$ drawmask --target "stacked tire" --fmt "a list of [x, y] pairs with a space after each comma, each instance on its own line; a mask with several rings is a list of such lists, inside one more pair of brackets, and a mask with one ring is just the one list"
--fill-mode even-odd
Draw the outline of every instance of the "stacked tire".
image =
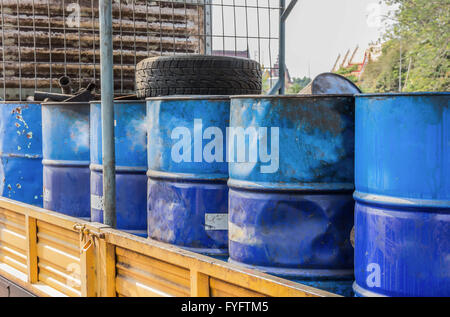
[[143, 60], [136, 65], [136, 93], [138, 98], [143, 99], [150, 97], [173, 95], [229, 95], [260, 94], [262, 86], [261, 79], [261, 68], [258, 62], [245, 58], [220, 56], [198, 55], [181, 55], [177, 56], [164, 56], [148, 58]]

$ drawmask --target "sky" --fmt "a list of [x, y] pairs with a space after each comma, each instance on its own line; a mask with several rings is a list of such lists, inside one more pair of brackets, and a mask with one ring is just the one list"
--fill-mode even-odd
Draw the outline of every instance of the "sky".
[[382, 29], [381, 15], [386, 14], [387, 8], [379, 5], [377, 0], [299, 0], [288, 18], [286, 26], [286, 63], [292, 77], [302, 77], [309, 74], [313, 77], [322, 72], [330, 71], [339, 53], [344, 56], [349, 48], [352, 52], [358, 44], [361, 52], [380, 37]]
[[[292, 11], [286, 22], [286, 61], [291, 77], [315, 76], [320, 73], [330, 71], [338, 55], [344, 56], [349, 48], [352, 52], [358, 44], [361, 55], [370, 42], [377, 41], [381, 34], [383, 22], [380, 17], [388, 12], [388, 8], [379, 4], [379, 0], [298, 0], [297, 4]], [[279, 0], [212, 0], [213, 6], [212, 16], [213, 38], [213, 49], [238, 50], [245, 50], [248, 46], [250, 57], [257, 60], [266, 67], [275, 63], [277, 59], [278, 41], [278, 10], [268, 9], [278, 5]], [[266, 38], [258, 41], [255, 37]], [[271, 40], [267, 37], [277, 37]], [[233, 3], [238, 7], [233, 8]], [[243, 5], [247, 4], [247, 10]]]

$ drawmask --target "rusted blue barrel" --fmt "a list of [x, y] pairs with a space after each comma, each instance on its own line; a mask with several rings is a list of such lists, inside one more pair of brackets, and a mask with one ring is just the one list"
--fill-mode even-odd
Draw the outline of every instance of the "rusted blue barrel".
[[[146, 106], [145, 101], [114, 101], [115, 129], [116, 179], [116, 228], [136, 235], [147, 236], [147, 179], [146, 175], [147, 167], [147, 147]], [[103, 202], [102, 145], [101, 110], [100, 101], [91, 102], [90, 115], [90, 150], [91, 162], [90, 166], [91, 174], [91, 221], [103, 223]]]
[[353, 251], [350, 241], [350, 234], [353, 224], [353, 213], [354, 203], [352, 199], [354, 170], [354, 97], [350, 95], [308, 95], [302, 96], [241, 96], [231, 97], [231, 106], [229, 142], [229, 247], [230, 261], [280, 276], [320, 283], [326, 280], [353, 279]]
[[222, 96], [188, 96], [183, 97], [147, 98], [148, 145], [148, 237], [170, 243], [201, 253], [215, 255], [222, 255], [227, 253], [228, 236], [227, 231], [228, 207], [228, 189], [226, 183], [228, 175], [228, 167], [225, 157], [224, 141], [229, 120], [229, 98]]
[[355, 278], [354, 291], [360, 296], [450, 296], [450, 93], [446, 93], [429, 93], [357, 95], [356, 99], [355, 190]]
[[43, 201], [44, 208], [72, 216], [90, 219], [90, 203], [89, 136], [89, 103], [74, 103], [52, 102], [42, 104], [42, 121], [43, 165]]
[[0, 103], [0, 184], [0, 194], [5, 197], [40, 207], [42, 207], [42, 132], [41, 109], [40, 103], [30, 102], [8, 102]]

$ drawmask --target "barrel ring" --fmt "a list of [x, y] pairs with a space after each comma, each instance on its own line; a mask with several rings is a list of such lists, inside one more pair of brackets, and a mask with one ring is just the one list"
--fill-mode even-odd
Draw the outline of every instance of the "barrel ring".
[[371, 194], [355, 191], [353, 195], [354, 199], [358, 202], [366, 203], [370, 204], [386, 206], [396, 206], [416, 208], [450, 208], [450, 200], [441, 200], [423, 199], [396, 197], [375, 194]]
[[[116, 172], [121, 173], [145, 173], [147, 169], [147, 167], [143, 166], [116, 166]], [[90, 163], [89, 167], [91, 171], [99, 172], [103, 172], [103, 166], [104, 165], [100, 164]]]
[[63, 166], [72, 167], [85, 167], [89, 166], [90, 161], [84, 161], [64, 160], [57, 160], [43, 159], [42, 162], [43, 165], [48, 166], [52, 166], [65, 167]]
[[288, 191], [290, 192], [295, 191], [303, 192], [314, 191], [349, 191], [354, 192], [354, 185], [351, 183], [297, 183], [288, 183], [284, 184], [280, 183], [262, 182], [254, 182], [241, 180], [231, 179], [231, 177], [228, 181], [228, 187], [236, 189], [243, 189], [263, 191], [277, 191], [281, 192]]
[[227, 179], [227, 175], [221, 174], [199, 174], [181, 173], [161, 172], [163, 171], [148, 170], [146, 174], [149, 178], [162, 179], [167, 179], [185, 181], [204, 181], [211, 182], [226, 183]]

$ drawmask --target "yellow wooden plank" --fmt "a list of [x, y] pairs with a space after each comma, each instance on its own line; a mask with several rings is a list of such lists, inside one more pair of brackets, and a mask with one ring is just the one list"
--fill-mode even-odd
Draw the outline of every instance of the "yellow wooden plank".
[[9, 246], [7, 245], [9, 244], [4, 243], [0, 244], [0, 253], [1, 253], [12, 258], [17, 261], [25, 265], [26, 265], [27, 261], [27, 257], [25, 253], [19, 252], [21, 251], [17, 249]]
[[99, 241], [99, 264], [98, 268], [99, 270], [98, 279], [100, 280], [98, 294], [103, 297], [116, 297], [116, 248], [114, 245], [107, 243], [105, 240], [101, 239]]
[[62, 227], [58, 227], [57, 225], [50, 224], [50, 223], [38, 220], [37, 223], [38, 229], [38, 233], [42, 233], [55, 238], [65, 241], [74, 245], [78, 245], [79, 241], [79, 233], [73, 230], [69, 230]]
[[194, 270], [190, 270], [190, 281], [191, 279], [190, 288], [190, 296], [195, 297], [209, 297], [210, 293], [209, 276]]
[[39, 274], [43, 274], [56, 280], [64, 284], [69, 288], [73, 289], [80, 293], [81, 293], [81, 284], [79, 268], [75, 266], [71, 271], [61, 270], [50, 263], [46, 262], [39, 262]]
[[246, 289], [239, 286], [234, 285], [227, 282], [223, 281], [213, 278], [211, 278], [209, 284], [210, 284], [211, 292], [213, 296], [226, 297], [264, 297], [264, 294]]
[[39, 280], [40, 282], [49, 286], [68, 296], [73, 297], [80, 297], [82, 293], [68, 286], [67, 283], [63, 283], [51, 276], [44, 273], [39, 272]]
[[23, 223], [18, 223], [12, 220], [7, 218], [2, 218], [0, 215], [0, 224], [1, 226], [16, 232], [20, 234], [25, 235], [25, 224]]
[[16, 232], [6, 228], [0, 225], [0, 242], [4, 241], [5, 242], [14, 247], [24, 251], [26, 250], [26, 236], [19, 234]]
[[25, 217], [23, 214], [12, 211], [4, 208], [0, 208], [0, 219], [4, 219], [15, 223], [20, 224], [24, 227]]
[[63, 214], [48, 210], [5, 198], [0, 196], [0, 209], [6, 210], [10, 213], [15, 213], [23, 215], [23, 216], [28, 215], [39, 220], [53, 224], [66, 229], [72, 230], [74, 224], [79, 223], [89, 223], [78, 218], [68, 216]]
[[0, 263], [3, 263], [8, 265], [23, 273], [27, 273], [27, 265], [8, 254], [6, 254], [2, 252], [0, 252]]
[[36, 219], [26, 216], [26, 225], [27, 251], [26, 249], [27, 255], [27, 266], [28, 281], [31, 283], [35, 283], [38, 281], [37, 246], [37, 228]]
[[119, 276], [129, 278], [139, 284], [143, 286], [151, 287], [172, 296], [189, 296], [189, 288], [175, 283], [170, 281], [166, 279], [164, 275], [156, 275], [146, 271], [137, 269], [137, 268], [124, 265], [117, 261], [116, 265], [117, 277]]
[[62, 267], [67, 269], [76, 265], [80, 265], [80, 258], [76, 257], [64, 252], [61, 250], [45, 244], [38, 242], [37, 246], [37, 250], [38, 258], [41, 259], [41, 258], [51, 263], [54, 263]]
[[60, 250], [75, 257], [79, 257], [79, 244], [77, 240], [77, 244], [72, 244], [71, 241], [68, 241], [60, 239], [54, 236], [52, 236], [42, 232], [38, 232], [37, 236], [38, 238], [39, 243], [41, 243], [45, 245], [47, 245]]
[[81, 295], [84, 297], [92, 297], [96, 295], [95, 267], [95, 249], [94, 240], [90, 238], [85, 239], [80, 239], [80, 253], [81, 291]]
[[66, 295], [49, 286], [39, 282], [35, 284], [28, 283], [28, 278], [26, 273], [21, 272], [3, 263], [0, 263], [0, 275], [6, 278], [12, 282], [22, 287], [32, 293], [38, 296], [43, 297], [51, 296], [54, 297], [61, 297]]
[[163, 276], [169, 281], [174, 283], [179, 284], [187, 288], [190, 286], [189, 281], [190, 278], [188, 269], [159, 260], [131, 251], [126, 250], [122, 248], [117, 248], [116, 253], [118, 258], [118, 262], [124, 263], [124, 265], [136, 268], [153, 274], [159, 276]]
[[119, 275], [118, 275], [116, 279], [116, 290], [118, 294], [122, 296], [133, 297], [171, 297], [171, 294], [165, 292], [151, 286], [143, 284], [138, 281], [134, 280], [131, 278]]

